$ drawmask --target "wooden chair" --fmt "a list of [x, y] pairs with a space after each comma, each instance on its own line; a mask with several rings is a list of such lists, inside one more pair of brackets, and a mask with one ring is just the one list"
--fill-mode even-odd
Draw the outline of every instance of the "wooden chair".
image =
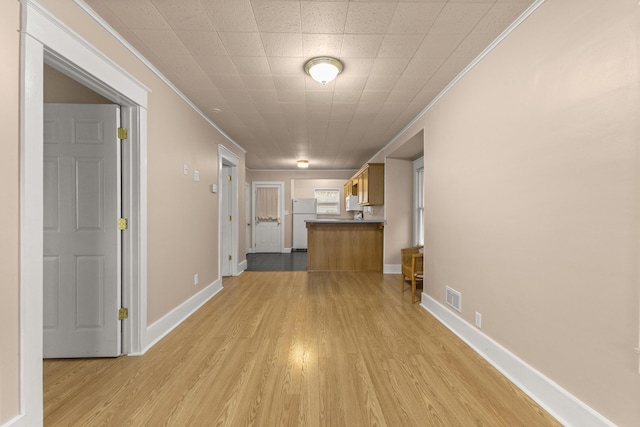
[[417, 246], [415, 247], [405, 248], [401, 249], [402, 269], [402, 276], [401, 289], [404, 294], [405, 288], [405, 282], [408, 278], [411, 282], [412, 296], [412, 303], [417, 302], [415, 295], [417, 282], [423, 282], [423, 276], [424, 272], [423, 263], [423, 253], [421, 252], [422, 246]]

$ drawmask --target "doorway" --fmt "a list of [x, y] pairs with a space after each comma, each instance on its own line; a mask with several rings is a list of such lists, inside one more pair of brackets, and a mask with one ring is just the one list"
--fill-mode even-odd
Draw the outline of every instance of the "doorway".
[[27, 2], [22, 4], [21, 55], [20, 152], [21, 164], [20, 187], [20, 382], [21, 395], [20, 399], [21, 425], [40, 425], [42, 420], [43, 261], [43, 85], [44, 63], [48, 64], [122, 107], [123, 127], [128, 128], [129, 142], [123, 152], [123, 212], [129, 219], [129, 232], [123, 236], [123, 289], [122, 300], [129, 308], [129, 317], [123, 328], [123, 354], [140, 354], [146, 344], [147, 319], [146, 300], [146, 261], [147, 257], [146, 236], [146, 189], [147, 111], [148, 89], [53, 16], [42, 11], [39, 6]]
[[252, 215], [254, 252], [263, 253], [278, 253], [283, 252], [284, 233], [283, 216], [283, 212], [284, 182], [258, 181], [252, 184], [253, 192]]
[[223, 145], [218, 145], [218, 189], [219, 237], [219, 252], [218, 263], [221, 276], [229, 276], [238, 274], [239, 266], [238, 244], [239, 234], [239, 217], [238, 200], [239, 190], [238, 167], [240, 163], [240, 158]]

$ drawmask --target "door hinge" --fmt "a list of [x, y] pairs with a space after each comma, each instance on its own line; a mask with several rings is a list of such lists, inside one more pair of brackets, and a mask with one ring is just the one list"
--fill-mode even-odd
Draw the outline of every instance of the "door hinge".
[[228, 181], [232, 181], [232, 177], [230, 174], [228, 177]]
[[128, 318], [128, 310], [129, 309], [122, 307], [118, 310], [118, 320], [123, 320]]
[[119, 218], [118, 221], [118, 230], [124, 230], [128, 229], [128, 220], [125, 218]]
[[232, 255], [229, 255], [228, 258], [229, 261], [233, 260], [232, 259]]
[[232, 221], [232, 217], [230, 214], [228, 217], [229, 221]]
[[125, 128], [118, 128], [117, 132], [118, 134], [118, 138], [122, 140], [123, 140], [127, 139], [128, 135], [127, 129]]

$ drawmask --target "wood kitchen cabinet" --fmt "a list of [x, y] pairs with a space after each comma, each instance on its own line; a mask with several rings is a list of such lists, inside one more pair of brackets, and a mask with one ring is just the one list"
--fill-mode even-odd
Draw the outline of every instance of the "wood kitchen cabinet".
[[336, 271], [368, 271], [383, 272], [384, 224], [384, 220], [306, 220], [306, 225], [308, 234], [307, 271], [314, 271], [331, 270]]
[[351, 179], [345, 183], [344, 188], [344, 196], [356, 196], [358, 195], [357, 188], [357, 181], [354, 186], [354, 181]]
[[358, 204], [365, 206], [380, 205], [384, 204], [384, 163], [367, 163], [345, 185], [345, 194], [348, 186], [352, 192], [350, 194], [358, 196]]

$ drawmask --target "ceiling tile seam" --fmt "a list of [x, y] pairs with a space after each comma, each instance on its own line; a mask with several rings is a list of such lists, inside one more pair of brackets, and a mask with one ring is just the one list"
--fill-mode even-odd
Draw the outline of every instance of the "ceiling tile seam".
[[[247, 151], [198, 108], [195, 104], [152, 64], [138, 51], [129, 43], [112, 27], [89, 6], [82, 0], [73, 0], [78, 6], [101, 26], [120, 43], [136, 58], [171, 89], [208, 123], [220, 133], [225, 138], [245, 154]], [[94, 49], [102, 54], [95, 46]]]
[[494, 49], [512, 32], [520, 25], [539, 7], [547, 0], [537, 0], [531, 5], [512, 23], [488, 46], [468, 65], [436, 95], [430, 103], [422, 110], [405, 126], [384, 146], [373, 155], [369, 160], [370, 162], [382, 153], [394, 143], [406, 132], [421, 118], [452, 88], [485, 57]]
[[[494, 7], [496, 4], [495, 0], [491, 5], [485, 12], [476, 22], [474, 26], [470, 29], [465, 37], [465, 38], [472, 34], [474, 30], [478, 27], [482, 20], [483, 19], [487, 16]], [[462, 40], [461, 42], [456, 48], [456, 49], [462, 44]]]
[[157, 7], [153, 1], [149, 1], [151, 5], [158, 14], [171, 30], [176, 31]]

